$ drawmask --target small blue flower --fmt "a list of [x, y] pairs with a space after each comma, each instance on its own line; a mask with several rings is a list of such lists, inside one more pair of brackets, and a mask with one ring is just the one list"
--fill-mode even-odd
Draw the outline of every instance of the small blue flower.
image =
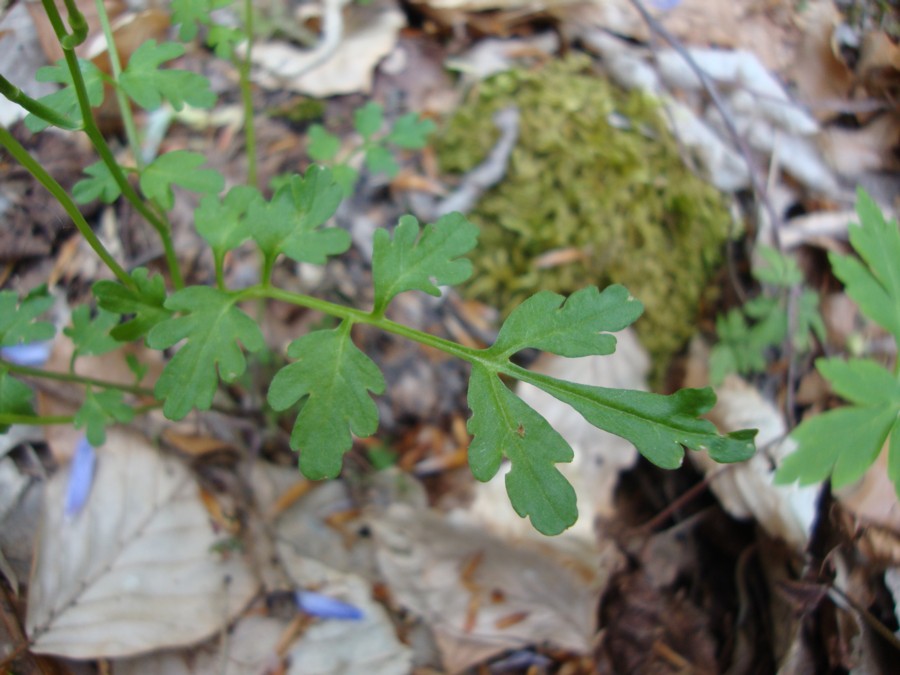
[[51, 346], [51, 341], [40, 341], [31, 343], [17, 345], [0, 347], [0, 357], [12, 363], [23, 366], [36, 367], [44, 365], [49, 357]]
[[66, 494], [64, 513], [66, 517], [73, 518], [80, 513], [87, 501], [91, 488], [95, 471], [96, 457], [94, 448], [83, 435], [77, 443], [74, 455], [72, 459]]
[[302, 611], [310, 615], [323, 618], [357, 621], [364, 619], [364, 612], [357, 607], [334, 598], [311, 591], [301, 590], [295, 593], [296, 603]]

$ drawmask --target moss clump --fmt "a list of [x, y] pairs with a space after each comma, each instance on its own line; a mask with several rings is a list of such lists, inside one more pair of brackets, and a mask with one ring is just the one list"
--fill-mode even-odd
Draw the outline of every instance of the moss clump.
[[[473, 258], [475, 272], [466, 293], [502, 309], [505, 314], [532, 293], [547, 289], [568, 294], [586, 285], [624, 284], [647, 308], [636, 328], [660, 370], [695, 331], [695, 322], [701, 299], [720, 260], [731, 218], [721, 193], [686, 169], [657, 104], [647, 96], [623, 90], [591, 73], [587, 59], [572, 58], [551, 63], [539, 70], [506, 72], [483, 83], [450, 119], [437, 142], [442, 170], [449, 172], [466, 172], [482, 161], [499, 136], [491, 117], [500, 108], [515, 104], [521, 112], [520, 134], [505, 180], [482, 198], [471, 218], [482, 227], [481, 243]], [[562, 262], [555, 264], [543, 254], [560, 250]]]

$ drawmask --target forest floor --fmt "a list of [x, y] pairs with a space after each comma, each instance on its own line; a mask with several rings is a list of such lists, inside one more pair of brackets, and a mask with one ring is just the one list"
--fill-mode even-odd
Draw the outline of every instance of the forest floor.
[[[84, 432], [70, 426], [13, 425], [0, 443], [0, 673], [529, 673], [894, 673], [900, 652], [900, 510], [885, 451], [860, 480], [835, 491], [827, 484], [773, 486], [773, 471], [793, 447], [787, 435], [799, 422], [844, 404], [813, 365], [819, 356], [867, 355], [893, 368], [896, 342], [862, 314], [831, 268], [829, 252], [852, 253], [847, 239], [860, 186], [893, 218], [900, 207], [900, 14], [889, 2], [700, 0], [594, 3], [445, 0], [260, 5], [252, 74], [259, 186], [311, 166], [311, 127], [321, 124], [349, 155], [360, 144], [353, 113], [372, 100], [382, 105], [387, 125], [409, 111], [434, 121], [436, 132], [424, 149], [393, 149], [397, 170], [385, 175], [352, 159], [360, 177], [331, 223], [351, 234], [352, 248], [323, 267], [280, 259], [273, 274], [278, 287], [357, 307], [371, 306], [372, 232], [454, 198], [485, 234], [473, 281], [435, 297], [407, 292], [392, 304], [390, 318], [466, 345], [489, 346], [520, 292], [622, 282], [645, 302], [649, 328], [623, 331], [615, 355], [570, 360], [530, 351], [521, 362], [531, 369], [592, 385], [657, 391], [714, 385], [719, 403], [708, 415], [722, 433], [757, 427], [757, 455], [750, 462], [721, 466], [692, 451], [677, 470], [663, 470], [537, 390], [517, 390], [576, 450], [569, 477], [579, 498], [579, 522], [560, 536], [544, 537], [511, 509], [502, 477], [478, 484], [467, 466], [467, 366], [427, 347], [357, 325], [352, 340], [383, 371], [387, 390], [376, 399], [381, 423], [372, 438], [355, 438], [337, 481], [304, 480], [289, 442], [292, 422], [265, 407], [266, 390], [292, 339], [332, 323], [314, 311], [276, 302], [250, 307], [269, 348], [236, 382], [222, 386], [212, 410], [172, 423], [156, 409], [109, 429], [86, 479], [83, 511], [70, 513], [74, 455]], [[112, 278], [59, 204], [5, 151], [0, 154], [0, 288], [23, 295], [45, 284], [54, 300], [49, 315], [61, 330], [98, 280]], [[248, 170], [237, 69], [197, 44], [172, 64], [209, 77], [218, 102], [210, 110], [138, 114], [148, 139], [162, 125], [155, 153], [187, 149], [202, 153], [230, 186], [244, 181]], [[35, 6], [12, 2], [0, 18], [0, 72], [36, 97], [53, 88], [33, 81], [36, 69], [54, 60], [53, 33]], [[155, 232], [127, 202], [93, 200], [80, 209], [99, 237], [122, 264], [167, 273]], [[50, 130], [32, 135], [11, 104], [0, 108], [2, 122], [64, 189], [71, 190], [98, 156], [84, 134]], [[139, 344], [74, 360], [72, 341], [59, 329], [41, 368], [130, 384], [134, 359], [147, 366], [142, 385], [151, 387], [169, 356]], [[667, 144], [695, 194], [709, 195], [719, 211], [681, 204], [696, 227], [678, 238], [645, 201], [672, 177], [652, 175], [657, 149]], [[217, 266], [192, 221], [199, 195], [178, 189], [170, 216], [177, 257], [188, 283], [215, 283]], [[124, 54], [177, 33], [167, 11], [108, 3], [118, 22], [116, 45]], [[526, 99], [509, 149], [478, 101], [518, 81], [523, 92], [556, 66], [537, 99]], [[39, 415], [73, 416], [85, 394], [82, 384], [28, 376]], [[719, 318], [763, 297], [788, 334], [767, 344], [747, 337], [763, 317], [743, 314], [745, 334], [729, 333]], [[609, 85], [619, 92], [649, 88], [664, 109], [652, 123], [629, 117], [618, 93], [606, 111], [590, 97]], [[256, 252], [241, 247], [228, 254], [224, 273], [234, 289], [249, 285], [261, 269]], [[120, 163], [129, 163], [127, 140], [112, 106], [103, 105], [97, 117]], [[496, 214], [519, 201], [527, 210], [557, 212], [561, 221], [511, 226]], [[799, 296], [809, 290], [818, 300], [807, 340], [796, 340]], [[596, 146], [570, 130], [569, 117], [601, 125]], [[663, 285], [646, 300], [632, 287], [659, 269]], [[663, 245], [630, 234], [628, 222], [649, 220]], [[799, 275], [781, 286], [765, 273], [781, 265]], [[650, 192], [615, 179], [626, 167]], [[603, 232], [603, 218], [622, 223], [624, 234]], [[647, 145], [613, 145], [631, 133]], [[510, 70], [529, 75], [499, 81]]]

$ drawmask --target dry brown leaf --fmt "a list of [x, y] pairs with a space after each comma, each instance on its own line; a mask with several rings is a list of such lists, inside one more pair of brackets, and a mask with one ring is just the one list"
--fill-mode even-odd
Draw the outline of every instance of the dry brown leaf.
[[900, 93], [900, 48], [884, 31], [872, 31], [864, 36], [860, 52], [860, 59], [857, 65], [857, 73], [862, 83], [870, 95], [885, 99], [893, 105], [894, 109], [898, 110], [898, 93]]
[[260, 69], [257, 79], [264, 87], [283, 89], [318, 97], [371, 91], [374, 68], [395, 46], [400, 29], [406, 24], [404, 14], [394, 7], [357, 7], [348, 15], [343, 37], [334, 49], [322, 63], [319, 50], [301, 50], [286, 42], [272, 40], [253, 47], [252, 56], [253, 64]]
[[[900, 506], [893, 483], [888, 477], [888, 454], [886, 441], [885, 446], [877, 459], [870, 467], [859, 481], [835, 491], [835, 495], [842, 505], [858, 519], [860, 525], [871, 524], [900, 533]], [[896, 559], [900, 560], [900, 554]]]
[[590, 650], [596, 627], [596, 612], [600, 589], [606, 582], [610, 569], [565, 566], [551, 556], [525, 545], [511, 545], [471, 526], [457, 524], [429, 511], [396, 504], [372, 521], [379, 567], [394, 601], [422, 619], [433, 630], [447, 672], [456, 673], [506, 650], [533, 644], [545, 644], [579, 653], [586, 653]]
[[[796, 445], [784, 436], [787, 430], [783, 414], [754, 387], [736, 375], [729, 375], [716, 391], [717, 403], [707, 416], [722, 434], [749, 428], [759, 429], [756, 438], [757, 453], [749, 460], [740, 464], [722, 465], [715, 462], [704, 452], [689, 452], [690, 460], [702, 470], [710, 481], [710, 488], [726, 511], [736, 518], [754, 518], [770, 536], [781, 539], [797, 550], [805, 549], [815, 518], [821, 485], [801, 487], [797, 485], [773, 486], [774, 468]], [[685, 386], [704, 386], [707, 382], [708, 352], [698, 339], [691, 344]]]
[[893, 170], [900, 168], [897, 151], [900, 147], [900, 113], [885, 113], [876, 117], [865, 126], [857, 130], [833, 127], [823, 130], [818, 139], [823, 155], [833, 169], [846, 178], [855, 179], [865, 172]]
[[815, 104], [845, 101], [849, 95], [855, 79], [854, 74], [835, 49], [833, 38], [835, 30], [842, 18], [833, 4], [817, 3], [805, 16], [805, 23], [802, 41], [798, 49], [795, 61], [789, 72], [802, 99], [810, 105], [814, 115], [820, 120], [829, 119], [836, 112], [832, 106], [819, 106]]
[[127, 656], [160, 648], [186, 645], [201, 641], [222, 628], [245, 607], [258, 588], [255, 578], [239, 557], [222, 558], [210, 549], [218, 540], [198, 496], [197, 484], [182, 463], [162, 457], [142, 436], [110, 428], [106, 445], [97, 451], [97, 466], [93, 486], [83, 511], [75, 517], [63, 516], [69, 470], [60, 471], [47, 484], [44, 512], [29, 593], [26, 624], [34, 652], [84, 658]]
[[191, 457], [198, 457], [217, 452], [233, 452], [237, 449], [227, 441], [209, 436], [182, 433], [172, 428], [166, 428], [162, 434], [162, 440], [180, 452]]

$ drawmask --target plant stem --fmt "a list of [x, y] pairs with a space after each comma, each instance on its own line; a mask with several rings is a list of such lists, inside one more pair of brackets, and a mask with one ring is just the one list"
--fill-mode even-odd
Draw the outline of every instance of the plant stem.
[[[7, 425], [17, 424], [37, 426], [66, 425], [72, 424], [75, 419], [75, 415], [59, 415], [53, 416], [27, 415], [8, 413], [0, 413], [0, 425], [4, 426]], [[134, 410], [135, 415], [141, 415], [152, 410], [158, 409], [162, 406], [161, 402], [151, 404], [137, 407]]]
[[0, 426], [4, 426], [16, 424], [23, 425], [44, 426], [70, 424], [74, 421], [74, 415], [43, 416], [6, 413], [0, 413]]
[[0, 93], [10, 101], [20, 106], [32, 114], [60, 128], [68, 130], [81, 130], [81, 125], [64, 116], [37, 100], [30, 97], [0, 74]]
[[127, 140], [138, 171], [143, 170], [144, 164], [133, 114], [127, 96], [118, 84], [122, 70], [118, 50], [116, 46], [109, 19], [103, 0], [95, 0], [98, 15], [106, 42], [114, 84], [114, 89]]
[[20, 365], [0, 359], [0, 364], [11, 373], [19, 375], [58, 381], [74, 383], [86, 386], [94, 386], [109, 389], [113, 389], [140, 396], [155, 397], [153, 390], [137, 385], [122, 384], [72, 373], [52, 371]]
[[70, 196], [54, 178], [44, 169], [12, 135], [5, 127], [0, 126], [0, 145], [4, 146], [16, 160], [38, 180], [53, 196], [60, 204], [69, 216], [80, 233], [95, 252], [107, 266], [124, 285], [130, 288], [135, 288], [134, 282], [125, 270], [112, 256], [92, 230], [87, 222]]
[[86, 40], [88, 32], [88, 25], [75, 0], [64, 0], [68, 15], [67, 17], [72, 33], [61, 40], [61, 46], [65, 49], [72, 49], [81, 44]]
[[246, 52], [239, 65], [239, 74], [240, 88], [244, 111], [245, 146], [248, 166], [247, 171], [247, 183], [254, 187], [258, 187], [257, 155], [254, 122], [254, 111], [252, 93], [252, 88], [250, 80], [251, 65], [251, 53], [253, 42], [253, 5], [252, 0], [244, 0], [244, 26], [247, 39]]

